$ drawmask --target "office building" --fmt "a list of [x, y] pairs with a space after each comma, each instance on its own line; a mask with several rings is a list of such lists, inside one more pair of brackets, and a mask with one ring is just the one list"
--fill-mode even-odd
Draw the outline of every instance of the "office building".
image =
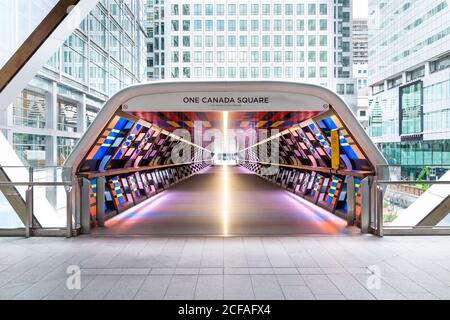
[[167, 1], [154, 1], [153, 29], [154, 39], [150, 62], [153, 67], [152, 71], [153, 79], [158, 79], [265, 80], [283, 80], [304, 82], [322, 85], [335, 91], [345, 99], [352, 107], [356, 109], [356, 95], [355, 84], [352, 74], [352, 1], [311, 0], [305, 1], [213, 1], [203, 0], [179, 1], [169, 0]]
[[[450, 13], [449, 2], [440, 0], [426, 1], [390, 1], [370, 0], [369, 5], [369, 83], [371, 94], [370, 105], [371, 113], [369, 130], [373, 139], [378, 145], [390, 163], [395, 164], [441, 165], [450, 163]], [[412, 178], [417, 178], [418, 173], [412, 168], [409, 173]]]
[[367, 19], [353, 19], [353, 31], [352, 35], [353, 39], [353, 76], [356, 82], [357, 102], [357, 115], [358, 119], [365, 128], [367, 128], [369, 119], [368, 106], [368, 33], [368, 28]]

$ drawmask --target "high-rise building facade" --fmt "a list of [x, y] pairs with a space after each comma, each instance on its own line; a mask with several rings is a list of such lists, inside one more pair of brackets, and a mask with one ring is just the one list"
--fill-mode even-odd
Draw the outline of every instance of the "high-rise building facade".
[[98, 111], [109, 97], [121, 89], [146, 78], [146, 69], [145, 30], [143, 24], [143, 0], [102, 0], [74, 31], [49, 61], [0, 117], [0, 128], [24, 163], [34, 166], [53, 166], [62, 164], [78, 140], [94, 119]]
[[379, 145], [389, 162], [396, 164], [416, 164], [441, 165], [450, 163], [450, 4], [448, 0], [429, 0], [425, 1], [409, 0], [396, 0], [392, 1], [378, 0], [369, 0], [369, 84], [371, 93], [370, 106], [371, 111], [369, 131], [372, 137]]
[[356, 81], [357, 103], [357, 115], [358, 119], [365, 128], [367, 128], [369, 119], [368, 104], [368, 27], [367, 19], [354, 19], [353, 22], [353, 76]]
[[305, 0], [249, 1], [237, 0], [227, 1], [195, 0], [184, 1], [168, 0], [154, 0], [153, 30], [154, 40], [151, 56], [153, 79], [252, 79], [274, 79], [307, 82], [322, 85], [334, 90], [346, 99], [349, 104], [356, 108], [355, 82], [352, 76], [352, 0]]

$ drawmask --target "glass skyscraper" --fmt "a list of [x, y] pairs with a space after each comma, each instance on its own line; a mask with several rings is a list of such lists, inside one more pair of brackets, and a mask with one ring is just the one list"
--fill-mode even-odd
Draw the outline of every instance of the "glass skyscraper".
[[147, 1], [153, 8], [150, 26], [153, 37], [149, 50], [150, 79], [203, 79], [222, 80], [226, 79], [275, 80], [301, 81], [325, 86], [337, 92], [354, 108], [356, 107], [356, 93], [355, 82], [352, 75], [352, 0], [347, 0], [243, 1], [239, 0], [225, 1], [191, 0], [187, 1], [165, 0]]
[[450, 163], [450, 4], [448, 0], [432, 0], [428, 1], [406, 0], [385, 1], [381, 0], [370, 0], [369, 5], [369, 85], [371, 90], [370, 109], [370, 125], [369, 130], [372, 137], [392, 164], [444, 165]]
[[25, 164], [36, 166], [46, 166], [62, 165], [75, 144], [95, 118], [98, 111], [109, 97], [122, 88], [141, 81], [146, 78], [146, 61], [145, 42], [146, 37], [143, 21], [143, 0], [101, 0], [92, 12], [87, 16], [42, 69], [12, 103], [0, 118], [0, 130], [5, 135]]

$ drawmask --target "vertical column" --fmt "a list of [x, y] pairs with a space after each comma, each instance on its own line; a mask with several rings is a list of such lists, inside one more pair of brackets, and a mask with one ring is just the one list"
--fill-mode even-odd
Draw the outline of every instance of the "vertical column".
[[50, 90], [47, 94], [46, 99], [47, 114], [46, 115], [46, 128], [51, 130], [51, 134], [46, 137], [46, 166], [57, 166], [57, 138], [56, 133], [58, 129], [58, 112], [57, 89], [57, 83], [53, 82]]
[[91, 233], [90, 232], [91, 226], [90, 207], [89, 190], [90, 186], [90, 182], [87, 178], [82, 178], [81, 193], [80, 198], [81, 218], [80, 216], [81, 227], [82, 233], [87, 234]]
[[355, 195], [356, 197], [355, 188], [355, 181], [353, 176], [347, 178], [347, 211], [347, 220], [348, 226], [353, 226], [355, 223]]
[[[57, 126], [58, 118], [57, 95], [57, 82], [52, 82], [50, 90], [46, 96], [46, 126], [49, 130], [50, 134], [46, 136], [45, 157], [45, 165], [48, 166], [46, 174], [46, 181], [57, 181], [57, 175], [56, 168], [51, 168], [58, 165], [57, 142]], [[58, 187], [46, 187], [46, 197], [51, 205], [55, 208], [57, 207], [57, 195]]]
[[83, 134], [86, 130], [86, 109], [87, 111], [86, 104], [86, 94], [84, 93], [83, 92], [81, 101], [78, 103], [77, 108], [78, 117], [77, 118], [77, 131], [81, 134]]
[[361, 231], [364, 235], [365, 234], [369, 233], [369, 229], [371, 221], [370, 222], [371, 214], [371, 191], [370, 178], [368, 177], [361, 181], [362, 204], [361, 202]]
[[96, 181], [96, 209], [98, 226], [100, 227], [104, 227], [105, 223], [105, 187], [106, 181], [105, 177], [98, 177]]

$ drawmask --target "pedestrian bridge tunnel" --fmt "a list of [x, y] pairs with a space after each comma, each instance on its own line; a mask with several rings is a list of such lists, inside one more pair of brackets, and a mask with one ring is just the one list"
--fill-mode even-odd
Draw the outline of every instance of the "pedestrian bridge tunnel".
[[[133, 212], [152, 211], [152, 207], [140, 203], [155, 200], [160, 192], [170, 193], [181, 183], [188, 187], [178, 187], [176, 199], [184, 199], [183, 209], [186, 213], [183, 222], [191, 214], [196, 215], [195, 206], [207, 207], [220, 200], [204, 199], [207, 191], [199, 191], [196, 196], [188, 184], [208, 184], [200, 178], [215, 174], [250, 173], [260, 176], [258, 184], [262, 183], [299, 199], [315, 210], [325, 211], [368, 233], [374, 208], [370, 200], [373, 194], [371, 181], [383, 174], [378, 168], [386, 163], [383, 157], [364, 131], [347, 105], [334, 93], [322, 87], [306, 84], [279, 82], [158, 82], [130, 87], [118, 93], [108, 101], [65, 164], [72, 169], [71, 176], [79, 181], [76, 192], [79, 203], [77, 215], [82, 232], [90, 232], [92, 228], [108, 225], [108, 221], [122, 215], [132, 220]], [[250, 195], [246, 201], [239, 200], [235, 206], [253, 212], [256, 226], [261, 202], [256, 192], [250, 193], [252, 186], [243, 180], [238, 182], [236, 197]], [[276, 211], [283, 211], [282, 202], [288, 201], [284, 196], [271, 199], [274, 210], [272, 220], [276, 226]], [[180, 195], [183, 190], [190, 192], [188, 198]], [[231, 166], [226, 171], [218, 170], [223, 166]], [[176, 232], [183, 233], [180, 225]]]

